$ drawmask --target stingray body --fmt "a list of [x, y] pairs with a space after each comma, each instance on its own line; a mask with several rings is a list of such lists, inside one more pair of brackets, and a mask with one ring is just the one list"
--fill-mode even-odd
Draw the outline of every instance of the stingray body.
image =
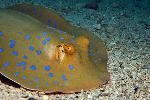
[[[56, 92], [70, 93], [71, 92], [78, 92], [83, 89], [85, 90], [98, 87], [105, 83], [109, 80], [109, 75], [107, 69], [107, 54], [106, 49], [103, 43], [100, 39], [84, 29], [78, 28], [73, 26], [59, 16], [53, 11], [48, 9], [36, 6], [28, 5], [18, 5], [10, 8], [14, 10], [2, 9], [0, 11], [0, 73], [10, 79], [24, 87], [33, 90], [37, 90], [42, 91], [47, 93]], [[20, 9], [24, 11], [26, 12], [20, 12]], [[36, 15], [35, 11], [36, 9]]]

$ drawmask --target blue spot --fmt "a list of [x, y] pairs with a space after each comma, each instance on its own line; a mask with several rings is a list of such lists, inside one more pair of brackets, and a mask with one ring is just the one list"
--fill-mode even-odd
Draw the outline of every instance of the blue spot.
[[53, 77], [54, 76], [53, 73], [49, 73], [48, 75], [49, 77]]
[[65, 82], [67, 79], [65, 75], [62, 75], [61, 77]]
[[37, 77], [36, 76], [35, 80], [38, 84], [39, 81], [39, 78]]
[[48, 34], [47, 32], [42, 32], [43, 37], [44, 36]]
[[58, 30], [58, 31], [61, 35], [63, 32], [62, 30]]
[[56, 30], [56, 28], [52, 27], [51, 28], [52, 30]]
[[39, 55], [41, 54], [41, 50], [37, 50], [36, 52], [38, 56]]
[[26, 35], [25, 38], [26, 39], [28, 40], [32, 37], [30, 35]]
[[9, 62], [5, 62], [4, 65], [5, 67], [9, 66]]
[[9, 48], [10, 46], [10, 48], [14, 48], [16, 41], [14, 40], [10, 40]]
[[22, 70], [25, 70], [27, 68], [24, 66], [23, 65]]
[[3, 34], [0, 30], [0, 36], [4, 35]]
[[51, 21], [49, 18], [47, 22], [50, 23]]
[[47, 28], [51, 28], [50, 24], [49, 26], [48, 24]]
[[41, 39], [41, 36], [37, 36], [38, 39]]
[[27, 60], [25, 59], [27, 59], [29, 58], [25, 55], [24, 54], [23, 59]]
[[56, 22], [53, 23], [54, 25], [55, 28], [57, 25], [57, 23]]
[[49, 85], [47, 81], [46, 84], [47, 87]]
[[10, 48], [14, 48], [15, 44], [10, 44], [9, 46]]
[[62, 37], [60, 37], [60, 40], [64, 40], [64, 38]]
[[34, 47], [33, 46], [29, 46], [29, 49], [32, 51], [34, 51]]
[[69, 65], [69, 69], [72, 70], [74, 69], [74, 66], [73, 65]]
[[21, 64], [19, 61], [17, 64], [18, 67], [22, 65]]
[[20, 72], [17, 72], [13, 75], [16, 77], [19, 73]]
[[46, 40], [49, 41], [52, 39], [49, 37], [47, 37]]
[[31, 65], [33, 66], [30, 66], [31, 71], [32, 70], [36, 70], [36, 66], [35, 65]]
[[47, 71], [48, 71], [52, 68], [50, 66], [46, 66], [43, 68]]
[[1, 53], [5, 50], [3, 48], [0, 48], [0, 53]]
[[22, 32], [18, 32], [19, 35], [22, 35]]
[[46, 45], [47, 41], [45, 40], [43, 40], [42, 43], [44, 45]]
[[15, 44], [17, 42], [14, 40], [10, 40], [11, 45], [12, 44]]
[[60, 83], [57, 81], [52, 82], [57, 85], [58, 84]]
[[25, 81], [27, 79], [26, 76], [22, 76], [22, 77]]
[[18, 56], [18, 52], [17, 51], [13, 51], [12, 54], [12, 55], [17, 56]]
[[75, 42], [76, 41], [72, 39], [71, 42]]
[[26, 62], [22, 61], [21, 63], [20, 61], [21, 66], [26, 66]]

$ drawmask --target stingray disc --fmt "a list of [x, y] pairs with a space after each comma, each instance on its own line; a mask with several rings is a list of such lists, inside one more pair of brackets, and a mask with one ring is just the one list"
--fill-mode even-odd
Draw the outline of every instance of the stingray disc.
[[[11, 10], [7, 10], [1, 9], [0, 12], [0, 73], [10, 79], [24, 87], [33, 90], [37, 90], [50, 93], [51, 92], [58, 92], [56, 91], [67, 93], [74, 92], [78, 92], [82, 89], [86, 90], [88, 89], [95, 88], [105, 83], [109, 80], [109, 75], [107, 69], [107, 55], [105, 47], [101, 41], [96, 37], [90, 34], [86, 35], [81, 34], [75, 35], [68, 34], [67, 32], [62, 31], [55, 28], [47, 28], [47, 26], [38, 20], [32, 17], [16, 11]], [[81, 30], [80, 29], [81, 33], [86, 31]]]

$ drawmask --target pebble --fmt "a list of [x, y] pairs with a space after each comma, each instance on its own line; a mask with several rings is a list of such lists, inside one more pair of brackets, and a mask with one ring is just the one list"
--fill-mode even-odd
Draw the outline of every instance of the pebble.
[[112, 26], [108, 26], [104, 29], [106, 29], [106, 32], [110, 33], [114, 33], [115, 32], [115, 28]]
[[28, 94], [27, 94], [23, 92], [21, 95], [22, 98], [28, 98]]
[[92, 26], [94, 27], [94, 28], [98, 30], [100, 30], [102, 28], [101, 24], [97, 24]]
[[48, 100], [49, 97], [46, 95], [44, 95], [42, 96], [43, 100]]

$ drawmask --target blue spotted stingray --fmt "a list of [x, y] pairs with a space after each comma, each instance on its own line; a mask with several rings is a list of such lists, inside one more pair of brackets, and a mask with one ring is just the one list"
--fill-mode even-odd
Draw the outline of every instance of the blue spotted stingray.
[[47, 93], [56, 92], [70, 93], [71, 92], [78, 92], [82, 90], [86, 90], [100, 86], [105, 83], [109, 80], [109, 74], [107, 70], [107, 52], [104, 43], [97, 37], [90, 32], [84, 29], [76, 27], [72, 25], [67, 21], [56, 13], [56, 12], [51, 9], [47, 9], [43, 7], [24, 4], [19, 4], [21, 5], [16, 5], [7, 9], [0, 9], [0, 73], [9, 79], [19, 84], [23, 87], [31, 90], [35, 90], [42, 91]]

